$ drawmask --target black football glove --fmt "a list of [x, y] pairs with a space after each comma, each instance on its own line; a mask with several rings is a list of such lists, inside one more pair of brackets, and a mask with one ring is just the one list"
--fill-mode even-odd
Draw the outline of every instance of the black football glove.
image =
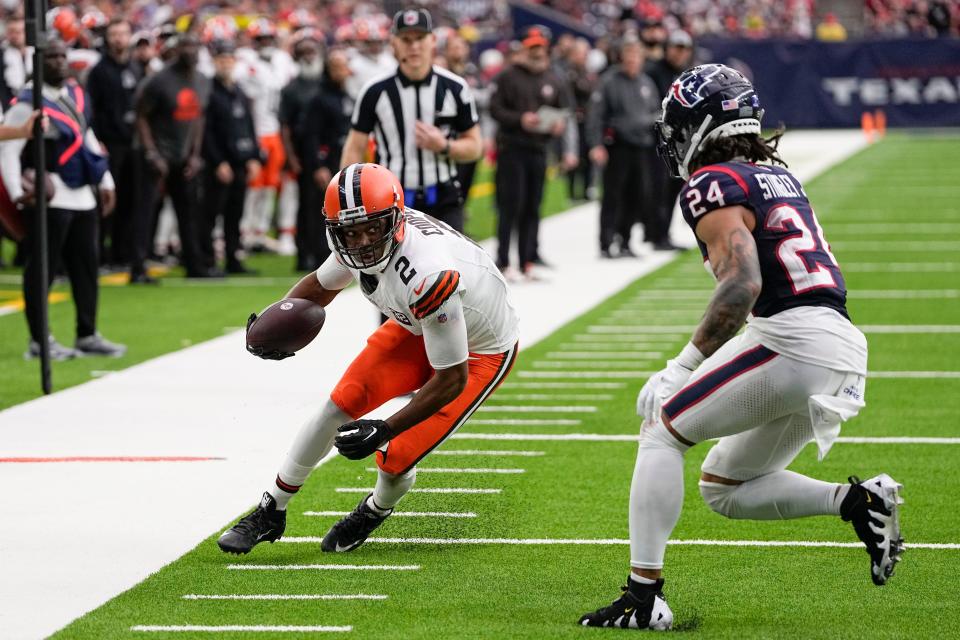
[[[249, 353], [260, 358], [267, 360], [281, 360], [295, 355], [295, 353], [276, 350], [266, 350], [261, 346], [252, 346], [247, 344], [246, 348]], [[251, 326], [258, 317], [256, 313], [251, 313], [247, 321], [246, 330], [248, 334]]]
[[389, 425], [384, 420], [358, 420], [341, 425], [338, 429], [339, 434], [334, 442], [340, 454], [349, 459], [358, 460], [365, 458], [373, 453], [384, 443], [391, 439], [392, 435]]

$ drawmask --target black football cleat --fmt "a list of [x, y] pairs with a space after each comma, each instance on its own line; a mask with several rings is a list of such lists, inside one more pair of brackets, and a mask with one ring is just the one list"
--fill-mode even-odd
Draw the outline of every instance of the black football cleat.
[[265, 492], [258, 507], [244, 517], [230, 529], [222, 534], [217, 542], [221, 550], [228, 553], [241, 554], [249, 553], [256, 544], [267, 541], [272, 543], [281, 537], [285, 529], [286, 511], [277, 510], [275, 500], [269, 493]]
[[640, 584], [628, 579], [628, 585], [621, 588], [623, 594], [608, 606], [582, 616], [578, 623], [583, 626], [625, 628], [645, 630], [649, 629], [661, 631], [672, 629], [673, 615], [662, 592], [664, 582], [662, 579], [651, 585]]
[[358, 548], [377, 527], [389, 516], [392, 511], [384, 515], [379, 514], [367, 505], [367, 500], [373, 494], [368, 494], [351, 513], [332, 526], [321, 542], [321, 551], [326, 552], [347, 552]]
[[903, 539], [900, 530], [898, 508], [903, 501], [899, 496], [899, 491], [903, 487], [886, 474], [881, 474], [862, 483], [855, 475], [848, 478], [851, 486], [841, 505], [841, 516], [844, 521], [851, 522], [859, 539], [866, 545], [866, 549], [871, 559], [871, 577], [875, 585], [882, 587], [893, 574], [895, 566], [900, 560], [904, 549]]

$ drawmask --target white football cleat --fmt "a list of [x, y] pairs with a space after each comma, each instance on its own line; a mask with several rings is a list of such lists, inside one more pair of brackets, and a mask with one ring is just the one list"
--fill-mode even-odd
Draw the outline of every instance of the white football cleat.
[[904, 487], [885, 473], [862, 482], [855, 476], [848, 477], [851, 486], [841, 505], [841, 516], [844, 521], [851, 522], [859, 538], [866, 546], [866, 550], [871, 558], [871, 579], [878, 586], [883, 586], [892, 575], [896, 564], [900, 561], [904, 548], [899, 521], [899, 506], [903, 501], [898, 492]]

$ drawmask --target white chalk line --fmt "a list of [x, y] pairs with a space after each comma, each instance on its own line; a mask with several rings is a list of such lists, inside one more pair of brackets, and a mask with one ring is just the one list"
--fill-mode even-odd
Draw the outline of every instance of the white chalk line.
[[506, 425], [511, 426], [574, 426], [582, 424], [582, 421], [577, 419], [474, 419], [470, 419], [467, 424], [478, 426]]
[[304, 633], [309, 632], [352, 632], [353, 626], [296, 625], [218, 625], [214, 626], [204, 625], [135, 625], [130, 627], [130, 631], [139, 632], [208, 632], [213, 633], [236, 632]]
[[[411, 517], [434, 518], [476, 518], [477, 514], [473, 512], [395, 512], [390, 517]], [[341, 517], [347, 515], [352, 512], [342, 511], [307, 511], [302, 514], [309, 517], [323, 517], [334, 516]]]
[[[658, 372], [651, 370], [594, 371], [586, 371], [571, 370], [567, 371], [519, 371], [516, 375], [523, 378], [609, 378], [619, 378], [640, 379], [649, 377]], [[960, 372], [956, 371], [871, 371], [867, 373], [867, 378], [910, 379], [953, 379], [960, 378]]]
[[[185, 600], [220, 600], [243, 601], [300, 600], [319, 600], [326, 601], [349, 600], [386, 600], [388, 595], [364, 594], [187, 594], [180, 597]], [[392, 514], [395, 516], [400, 514]]]
[[513, 381], [501, 385], [500, 390], [511, 389], [532, 389], [536, 390], [553, 389], [622, 389], [626, 387], [626, 383], [614, 382], [521, 382]]
[[[444, 488], [416, 488], [410, 489], [409, 493], [442, 494], [500, 494], [503, 489], [495, 488]], [[334, 492], [341, 493], [371, 493], [374, 487], [337, 487]], [[456, 437], [456, 433], [451, 437]]]
[[555, 400], [559, 398], [569, 401], [608, 401], [616, 397], [612, 394], [521, 394], [499, 393], [493, 396], [488, 402], [493, 402], [497, 400], [506, 401], [532, 401]]
[[[693, 325], [679, 326], [647, 326], [639, 325], [635, 328], [628, 325], [597, 324], [588, 326], [586, 331], [591, 334], [615, 334], [648, 335], [660, 332], [692, 331], [697, 327]], [[914, 333], [921, 334], [960, 333], [960, 325], [856, 325], [863, 333]]]
[[506, 412], [513, 413], [593, 413], [597, 412], [597, 407], [593, 406], [538, 406], [522, 405], [518, 406], [506, 405], [490, 405], [486, 406], [481, 406], [476, 413], [502, 413]]
[[[453, 435], [452, 439], [469, 440], [535, 442], [543, 441], [570, 442], [617, 442], [636, 441], [640, 438], [638, 434], [608, 434], [586, 433], [558, 434], [526, 434], [508, 433], [486, 434], [482, 433], [460, 432]], [[960, 437], [936, 437], [908, 436], [846, 437], [841, 436], [836, 439], [835, 444], [901, 444], [946, 445], [960, 445]]]
[[901, 262], [867, 263], [863, 262], [844, 262], [841, 267], [843, 271], [857, 272], [896, 273], [923, 273], [956, 272], [960, 267], [960, 263], [952, 262], [931, 262], [927, 263]]
[[[309, 570], [324, 571], [328, 570], [339, 571], [420, 571], [421, 565], [362, 565], [340, 564], [229, 564], [225, 567], [229, 570], [261, 570], [266, 571], [279, 570], [283, 571], [288, 570], [292, 571]], [[317, 538], [318, 542], [323, 538]]]
[[590, 369], [617, 370], [615, 369], [634, 367], [640, 365], [646, 365], [655, 361], [660, 362], [663, 358], [640, 358], [642, 359], [619, 360], [536, 360], [531, 363], [534, 368], [547, 369], [563, 369], [570, 368], [575, 369], [578, 367]]
[[546, 358], [559, 360], [566, 359], [577, 360], [597, 358], [619, 359], [656, 358], [662, 357], [664, 352], [660, 351], [594, 351], [554, 351], [546, 353]]
[[434, 456], [481, 456], [526, 457], [541, 457], [545, 455], [545, 451], [525, 450], [488, 450], [466, 449], [455, 449], [451, 450], [435, 450], [429, 455]]
[[[430, 474], [503, 474], [508, 475], [525, 473], [526, 469], [514, 468], [461, 468], [417, 467], [417, 473], [421, 474], [425, 473]], [[376, 467], [365, 467], [366, 472], [377, 472], [380, 470]]]
[[915, 252], [949, 252], [960, 251], [960, 242], [945, 240], [915, 241], [893, 240], [867, 240], [863, 241], [855, 240], [843, 240], [829, 243], [832, 250], [838, 249], [853, 252], [877, 252], [892, 253]]

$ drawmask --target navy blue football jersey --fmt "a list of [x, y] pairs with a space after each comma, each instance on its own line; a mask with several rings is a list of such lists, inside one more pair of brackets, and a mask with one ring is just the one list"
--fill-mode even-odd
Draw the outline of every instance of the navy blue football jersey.
[[[697, 222], [714, 210], [739, 204], [753, 211], [757, 221], [753, 233], [756, 242], [762, 278], [762, 289], [753, 309], [754, 316], [768, 317], [787, 309], [803, 306], [822, 306], [834, 309], [846, 317], [846, 288], [842, 274], [826, 240], [822, 229], [799, 181], [783, 167], [762, 165], [744, 162], [725, 162], [704, 167], [695, 172], [684, 185], [679, 197], [684, 219], [696, 233]], [[705, 261], [708, 257], [706, 245], [697, 238], [697, 242]]]

